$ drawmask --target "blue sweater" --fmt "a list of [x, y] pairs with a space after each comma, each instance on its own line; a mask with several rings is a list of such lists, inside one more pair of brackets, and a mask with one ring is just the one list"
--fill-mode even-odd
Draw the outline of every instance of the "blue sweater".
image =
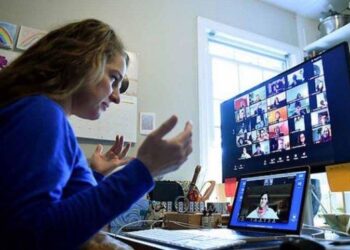
[[78, 144], [73, 131], [62, 108], [55, 102], [44, 96], [29, 96], [0, 109], [0, 249], [75, 249], [87, 240], [102, 227], [114, 218], [125, 211], [155, 185], [149, 172], [143, 164], [137, 159], [131, 162], [123, 169], [97, 183]]

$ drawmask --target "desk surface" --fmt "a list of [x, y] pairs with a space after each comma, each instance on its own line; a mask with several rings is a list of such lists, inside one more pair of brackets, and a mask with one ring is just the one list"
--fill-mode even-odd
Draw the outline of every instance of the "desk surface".
[[[151, 242], [137, 239], [123, 235], [116, 235], [117, 239], [122, 241], [136, 249], [141, 250], [147, 250], [154, 249], [167, 250], [180, 249], [184, 249], [182, 248], [175, 248], [174, 246], [170, 247], [156, 243]], [[283, 241], [271, 241], [267, 242], [261, 242], [251, 243], [243, 245], [240, 246], [239, 249], [252, 250], [277, 250], [282, 242]]]
[[[115, 237], [136, 249], [141, 250], [147, 250], [156, 249], [165, 250], [178, 249], [180, 248], [170, 247], [160, 244], [142, 240], [137, 239], [123, 235], [116, 235]], [[254, 243], [249, 243], [240, 246], [240, 249], [251, 250], [253, 249], [258, 250], [273, 250], [280, 249], [280, 245], [283, 241], [279, 241], [275, 240], [277, 241], [258, 242]], [[350, 249], [350, 245], [338, 246], [336, 246], [329, 244], [331, 242], [325, 242], [324, 245], [325, 246], [327, 250], [348, 250]]]

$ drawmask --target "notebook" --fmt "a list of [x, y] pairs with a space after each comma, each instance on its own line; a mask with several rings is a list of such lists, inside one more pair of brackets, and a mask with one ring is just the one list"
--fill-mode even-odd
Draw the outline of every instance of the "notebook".
[[229, 221], [228, 227], [220, 229], [200, 229], [178, 230], [152, 229], [124, 233], [126, 236], [157, 243], [176, 248], [195, 249], [219, 249], [230, 247], [239, 246], [248, 242], [275, 240], [281, 239], [287, 235], [299, 235], [301, 230], [303, 209], [309, 177], [309, 166], [251, 174], [240, 177]]

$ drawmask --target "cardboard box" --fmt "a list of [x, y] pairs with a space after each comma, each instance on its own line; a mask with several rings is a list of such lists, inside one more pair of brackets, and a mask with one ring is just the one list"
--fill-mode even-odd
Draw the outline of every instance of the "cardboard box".
[[[184, 213], [170, 212], [166, 212], [164, 218], [164, 227], [168, 229], [191, 229], [199, 227], [198, 228], [202, 226], [202, 214], [200, 213]], [[221, 214], [214, 214], [212, 215], [211, 216], [211, 220], [212, 224], [211, 227], [217, 227], [221, 226], [222, 223]]]

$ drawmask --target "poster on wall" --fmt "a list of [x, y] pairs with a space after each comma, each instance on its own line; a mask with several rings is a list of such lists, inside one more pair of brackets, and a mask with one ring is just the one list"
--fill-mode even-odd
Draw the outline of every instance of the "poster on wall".
[[1, 49], [0, 50], [0, 70], [4, 68], [10, 64], [13, 60], [17, 58], [20, 54], [19, 52], [9, 50]]
[[147, 135], [151, 133], [155, 128], [155, 121], [156, 117], [155, 113], [143, 112], [141, 112], [140, 115], [140, 134], [143, 135]]
[[100, 118], [97, 120], [88, 120], [84, 119], [71, 115], [69, 119], [74, 129], [77, 136], [81, 138], [86, 138], [104, 140], [115, 141], [116, 135], [120, 135], [124, 136], [124, 141], [129, 142], [136, 143], [137, 136], [136, 132], [137, 128], [137, 97], [121, 95], [121, 100], [118, 105], [112, 104], [106, 111], [102, 113]]
[[25, 50], [27, 49], [47, 34], [47, 32], [42, 30], [32, 28], [24, 26], [21, 26], [18, 37], [16, 48], [20, 50]]
[[0, 47], [11, 49], [13, 49], [16, 38], [17, 30], [17, 25], [11, 23], [0, 21]]

